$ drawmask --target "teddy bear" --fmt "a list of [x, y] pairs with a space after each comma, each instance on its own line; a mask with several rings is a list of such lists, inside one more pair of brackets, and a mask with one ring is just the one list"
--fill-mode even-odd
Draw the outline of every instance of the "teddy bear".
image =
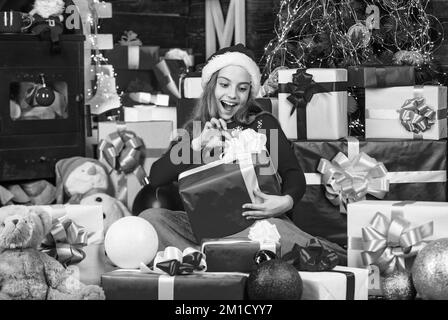
[[15, 205], [0, 208], [0, 298], [16, 300], [105, 300], [103, 288], [95, 285], [85, 285], [65, 269], [63, 265], [55, 259], [37, 249], [52, 226], [52, 217], [48, 212], [38, 207]]
[[132, 215], [123, 203], [115, 198], [112, 197], [105, 193], [97, 193], [88, 194], [83, 198], [81, 199], [80, 204], [83, 205], [101, 205], [103, 209], [104, 227], [104, 233], [105, 235], [108, 229], [114, 222], [123, 217]]
[[56, 202], [59, 204], [63, 204], [67, 203], [72, 204], [79, 204], [82, 198], [84, 198], [88, 193], [99, 192], [112, 196], [114, 196], [115, 191], [112, 183], [102, 163], [98, 160], [91, 158], [77, 156], [69, 158], [62, 159], [57, 162], [55, 166], [56, 180]]

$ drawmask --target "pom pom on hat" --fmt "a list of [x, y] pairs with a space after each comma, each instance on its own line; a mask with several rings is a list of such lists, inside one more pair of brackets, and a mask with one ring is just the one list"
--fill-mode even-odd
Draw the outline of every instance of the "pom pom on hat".
[[249, 74], [251, 78], [251, 93], [254, 98], [259, 94], [261, 77], [260, 70], [256, 62], [252, 51], [244, 46], [243, 44], [239, 43], [240, 44], [220, 49], [209, 58], [202, 70], [202, 78], [201, 80], [202, 88], [204, 88], [214, 73], [227, 66], [232, 65], [239, 66], [245, 69]]

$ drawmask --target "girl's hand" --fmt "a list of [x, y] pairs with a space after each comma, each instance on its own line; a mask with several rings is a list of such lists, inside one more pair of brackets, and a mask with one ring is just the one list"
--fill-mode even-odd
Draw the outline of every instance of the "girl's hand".
[[197, 151], [202, 150], [202, 148], [206, 147], [211, 149], [217, 147], [223, 147], [222, 135], [226, 139], [231, 139], [231, 135], [227, 131], [227, 125], [225, 121], [221, 118], [217, 119], [213, 117], [211, 120], [206, 122], [204, 128], [199, 137], [193, 139], [192, 143], [192, 148]]
[[248, 203], [243, 205], [243, 209], [253, 209], [248, 211], [244, 211], [242, 214], [246, 219], [251, 220], [251, 219], [256, 220], [263, 219], [280, 216], [293, 208], [293, 198], [289, 195], [280, 196], [276, 195], [269, 195], [262, 192], [258, 190], [254, 190], [254, 194], [263, 200], [263, 203], [259, 204]]

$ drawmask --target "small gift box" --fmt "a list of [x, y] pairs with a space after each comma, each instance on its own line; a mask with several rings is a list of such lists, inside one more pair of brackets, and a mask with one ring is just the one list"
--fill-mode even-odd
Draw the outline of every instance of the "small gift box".
[[207, 258], [207, 271], [212, 272], [244, 272], [248, 273], [256, 268], [256, 263], [255, 258], [257, 253], [262, 250], [267, 250], [273, 252], [277, 258], [281, 256], [280, 236], [275, 226], [264, 220], [255, 223], [251, 228], [249, 232], [248, 238], [242, 238], [232, 237], [216, 239], [202, 239], [201, 250]]
[[284, 132], [289, 139], [338, 139], [347, 136], [348, 132], [347, 107], [347, 69], [322, 69], [314, 68], [312, 69], [287, 69], [278, 71], [279, 90], [278, 99], [278, 119]]
[[368, 270], [363, 268], [355, 268], [339, 266], [335, 266], [332, 270], [320, 272], [315, 272], [299, 271], [303, 284], [303, 289], [302, 300], [368, 300]]
[[[109, 167], [113, 167], [115, 169], [109, 172], [115, 188], [116, 197], [126, 204], [129, 210], [131, 210], [134, 199], [140, 189], [142, 188], [141, 179], [149, 173], [152, 165], [167, 149], [171, 140], [173, 125], [173, 121], [141, 121], [137, 122], [125, 122], [121, 123], [115, 122], [98, 122], [98, 140], [101, 141], [111, 142], [111, 135], [116, 138], [117, 146], [119, 146], [119, 132], [128, 132], [141, 140], [142, 144], [137, 148], [137, 145], [128, 143], [129, 154], [125, 153], [126, 148], [121, 148], [122, 151], [118, 153], [103, 143], [102, 147], [100, 146], [100, 152], [99, 157], [109, 163]], [[123, 172], [117, 169], [117, 163], [113, 166], [114, 158], [116, 162], [121, 160], [126, 160], [122, 163], [130, 168], [138, 169], [139, 166], [134, 166], [141, 163], [142, 170], [135, 170]], [[142, 164], [140, 161], [136, 162], [131, 161], [131, 158], [136, 158], [136, 148], [140, 153], [142, 158]]]
[[242, 273], [213, 273], [209, 272], [203, 273], [175, 276], [171, 276], [164, 274], [153, 274], [140, 272], [139, 270], [116, 270], [102, 275], [101, 280], [101, 284], [107, 300], [244, 300], [246, 297], [246, 287], [247, 275]]
[[108, 60], [108, 63], [113, 65], [117, 69], [146, 70], [152, 70], [159, 60], [159, 46], [142, 46], [141, 41], [137, 38], [137, 34], [131, 31], [125, 31], [121, 38], [119, 44], [114, 46], [113, 49], [105, 52], [105, 56]]
[[201, 95], [203, 91], [201, 81], [201, 73], [199, 72], [190, 72], [192, 73], [188, 73], [182, 78], [181, 83], [181, 94], [182, 98], [188, 98], [186, 99], [196, 98], [200, 98]]
[[[304, 171], [307, 185], [306, 192], [301, 201], [297, 203], [293, 220], [298, 227], [310, 234], [326, 238], [341, 245], [346, 245], [347, 237], [347, 215], [341, 211], [346, 204], [365, 197], [369, 200], [379, 199], [378, 195], [384, 200], [446, 201], [447, 157], [447, 140], [358, 140], [351, 137], [346, 140], [336, 141], [294, 141], [294, 151], [301, 167]], [[318, 171], [322, 158], [335, 165], [326, 170]], [[368, 162], [352, 162], [360, 158], [361, 153], [368, 155], [362, 157]], [[376, 167], [374, 171], [368, 169]], [[332, 176], [337, 179], [331, 181]], [[336, 175], [332, 175], [333, 169]], [[344, 156], [339, 155], [341, 151]]]
[[101, 274], [115, 269], [114, 265], [106, 258], [104, 247], [103, 214], [103, 209], [101, 205], [51, 205], [49, 206], [38, 206], [49, 212], [53, 220], [53, 228], [41, 245], [41, 249], [57, 259], [85, 284], [94, 284], [99, 285]]
[[124, 121], [129, 122], [152, 121], [171, 121], [173, 124], [173, 128], [176, 128], [177, 124], [177, 119], [176, 108], [172, 107], [168, 107], [149, 105], [136, 105], [133, 107], [123, 107], [124, 117]]
[[391, 273], [396, 270], [400, 271], [411, 270], [413, 261], [421, 248], [430, 241], [448, 236], [448, 203], [444, 202], [389, 201], [365, 201], [349, 204], [347, 215], [348, 249], [348, 265], [352, 267], [366, 268], [373, 266], [369, 282], [369, 294], [380, 294], [380, 277]]
[[366, 106], [365, 113], [365, 128], [366, 138], [386, 138], [409, 139], [431, 139], [436, 140], [447, 137], [447, 87], [443, 86], [406, 86], [404, 87], [396, 87], [365, 90], [365, 102]]
[[254, 196], [254, 190], [260, 190], [265, 193], [279, 195], [281, 191], [279, 178], [266, 149], [266, 135], [256, 132], [252, 129], [247, 129], [235, 133], [236, 137], [229, 140], [224, 155], [220, 160], [206, 162], [207, 164], [184, 172], [179, 175], [179, 192], [186, 211], [188, 213], [193, 232], [199, 242], [204, 238], [217, 238], [231, 235], [243, 230], [254, 223], [242, 217], [243, 210], [242, 205], [248, 203], [259, 203], [261, 200]]
[[348, 87], [373, 88], [378, 88], [402, 86], [413, 86], [415, 83], [415, 74], [413, 66], [383, 66], [379, 67], [367, 66], [350, 66], [348, 69]]

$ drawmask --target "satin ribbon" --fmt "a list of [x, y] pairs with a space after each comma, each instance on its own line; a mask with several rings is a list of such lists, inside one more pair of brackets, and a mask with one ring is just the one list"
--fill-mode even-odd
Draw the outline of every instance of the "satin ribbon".
[[129, 31], [124, 31], [124, 33], [119, 41], [119, 44], [125, 46], [141, 46], [142, 44], [141, 40], [139, 39], [137, 34], [131, 30]]
[[349, 239], [349, 248], [357, 250], [362, 249], [361, 255], [363, 263], [367, 266], [372, 264], [378, 266], [381, 272], [386, 275], [391, 273], [396, 270], [405, 271], [406, 269], [405, 259], [411, 257], [416, 256], [421, 249], [428, 243], [422, 239], [433, 235], [433, 221], [421, 225], [410, 229], [411, 223], [402, 217], [404, 214], [402, 210], [394, 210], [390, 219], [380, 212], [377, 212], [368, 227], [362, 227], [362, 238], [353, 238]]
[[338, 263], [339, 259], [336, 253], [332, 250], [327, 249], [323, 247], [322, 243], [316, 238], [310, 239], [305, 247], [299, 246], [298, 244], [294, 244], [292, 250], [284, 255], [282, 259], [290, 263], [299, 271], [309, 271], [313, 272], [322, 271], [328, 271], [333, 269]]
[[159, 251], [154, 259], [152, 269], [143, 264], [140, 264], [140, 271], [144, 273], [149, 273], [166, 274], [170, 276], [182, 275], [206, 271], [207, 267], [205, 259], [205, 255], [201, 252], [190, 247], [185, 249], [182, 253], [177, 247], [168, 246], [164, 251]]
[[430, 129], [435, 123], [437, 119], [437, 113], [430, 107], [425, 103], [425, 98], [421, 97], [417, 97], [412, 99], [406, 100], [402, 107], [398, 110], [399, 114], [400, 121], [403, 127], [408, 131], [413, 133], [418, 134], [422, 133]]
[[51, 230], [41, 244], [40, 251], [41, 251], [56, 259], [65, 266], [81, 262], [86, 256], [81, 248], [87, 245], [88, 235], [84, 228], [78, 225], [70, 219], [65, 216], [53, 220], [53, 225]]
[[326, 191], [325, 194], [328, 200], [334, 205], [340, 207], [340, 212], [346, 213], [347, 203], [360, 201], [365, 199], [367, 194], [372, 195], [379, 199], [383, 199], [389, 190], [389, 182], [387, 178], [387, 170], [383, 163], [379, 162], [362, 152], [350, 159], [340, 151], [331, 161], [322, 158], [319, 163], [317, 171], [322, 174], [322, 182], [325, 186]]
[[113, 172], [118, 175], [118, 189], [116, 197], [120, 200], [126, 202], [127, 188], [126, 175], [131, 173], [135, 175], [140, 183], [143, 185], [146, 174], [141, 164], [143, 143], [142, 139], [135, 135], [135, 133], [125, 130], [126, 129], [119, 125], [116, 131], [108, 135], [106, 139], [102, 139], [99, 143], [98, 147], [99, 161], [104, 164], [109, 174]]

